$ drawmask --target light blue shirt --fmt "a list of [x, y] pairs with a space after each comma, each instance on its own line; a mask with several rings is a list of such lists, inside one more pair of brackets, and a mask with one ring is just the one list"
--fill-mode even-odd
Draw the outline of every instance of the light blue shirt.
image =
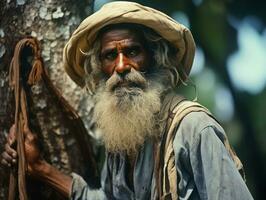
[[[203, 112], [192, 112], [185, 117], [180, 124], [173, 142], [176, 169], [179, 177], [178, 187], [179, 191], [179, 199], [184, 200], [196, 200], [200, 199], [219, 200], [248, 200], [253, 199], [243, 179], [237, 169], [231, 157], [222, 142], [225, 135], [224, 131], [220, 125], [213, 119]], [[103, 200], [107, 199], [128, 200], [151, 200], [156, 199], [155, 179], [153, 170], [154, 168], [153, 143], [147, 140], [138, 153], [134, 168], [133, 177], [133, 188], [127, 182], [126, 176], [128, 161], [124, 153], [113, 155], [107, 152], [107, 154], [101, 178], [101, 188], [97, 190], [92, 190], [80, 176], [73, 174], [73, 179], [71, 199], [76, 200]]]

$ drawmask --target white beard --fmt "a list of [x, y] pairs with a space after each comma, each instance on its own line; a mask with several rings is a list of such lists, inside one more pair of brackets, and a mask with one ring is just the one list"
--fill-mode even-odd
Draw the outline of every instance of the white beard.
[[95, 96], [96, 104], [94, 110], [94, 119], [97, 125], [103, 133], [102, 139], [108, 152], [118, 152], [125, 151], [128, 153], [134, 153], [140, 146], [144, 144], [145, 139], [148, 138], [159, 136], [161, 129], [159, 123], [158, 114], [161, 107], [161, 103], [160, 99], [162, 88], [158, 82], [154, 81], [149, 82], [138, 72], [133, 69], [123, 81], [117, 74], [115, 74], [107, 80], [106, 84], [100, 84]]

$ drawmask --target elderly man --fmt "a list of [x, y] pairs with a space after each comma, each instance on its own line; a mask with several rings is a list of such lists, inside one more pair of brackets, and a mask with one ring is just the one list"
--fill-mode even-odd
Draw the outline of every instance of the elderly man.
[[[166, 15], [156, 10], [135, 3], [125, 2], [114, 2], [105, 5], [101, 10], [84, 20], [71, 37], [64, 50], [64, 63], [66, 71], [77, 84], [88, 89], [94, 95], [95, 105], [93, 118], [102, 133], [102, 138], [106, 148], [106, 158], [101, 177], [101, 188], [96, 190], [91, 189], [79, 175], [73, 173], [71, 177], [63, 174], [43, 160], [40, 156], [34, 137], [30, 134], [26, 138], [26, 153], [28, 165], [28, 174], [46, 182], [66, 196], [74, 199], [181, 199], [253, 199], [238, 170], [242, 167], [241, 163], [230, 147], [223, 129], [212, 116], [207, 109], [197, 103], [188, 101], [176, 94], [175, 88], [186, 80], [192, 65], [195, 47], [193, 39], [189, 30]], [[10, 147], [14, 140], [14, 131], [11, 130], [2, 161], [3, 164], [10, 166], [16, 162], [16, 152]]]

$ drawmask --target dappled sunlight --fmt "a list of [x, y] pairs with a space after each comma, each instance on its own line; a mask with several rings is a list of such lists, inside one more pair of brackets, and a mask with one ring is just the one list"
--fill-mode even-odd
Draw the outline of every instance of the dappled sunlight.
[[109, 0], [95, 0], [94, 3], [94, 10], [96, 11], [100, 9], [103, 5], [111, 1]]
[[248, 91], [253, 94], [257, 94], [263, 90], [265, 86], [266, 82], [266, 30], [265, 28], [263, 34], [260, 34], [253, 26], [249, 20], [245, 20], [236, 26], [238, 26], [238, 40], [239, 50], [231, 56], [228, 60], [228, 69], [231, 79], [236, 87], [240, 90]]
[[234, 108], [232, 96], [229, 90], [223, 86], [219, 86], [216, 88], [215, 97], [214, 95], [215, 101], [214, 112], [218, 119], [224, 122], [229, 121], [231, 120], [234, 114]]
[[200, 74], [199, 73], [203, 70], [205, 63], [205, 56], [203, 50], [199, 47], [196, 48], [195, 56], [191, 72], [192, 77], [194, 75]]
[[181, 11], [176, 11], [170, 16], [178, 22], [184, 25], [188, 28], [190, 28], [190, 24], [189, 19], [185, 13]]

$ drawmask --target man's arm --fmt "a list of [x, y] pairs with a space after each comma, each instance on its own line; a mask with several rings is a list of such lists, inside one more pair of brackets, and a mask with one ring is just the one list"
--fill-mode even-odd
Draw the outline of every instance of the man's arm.
[[178, 130], [174, 142], [174, 147], [176, 159], [176, 166], [181, 179], [179, 183], [179, 188], [181, 192], [181, 195], [188, 197], [190, 195], [194, 197], [194, 195], [201, 199], [231, 199], [248, 200], [253, 199], [243, 179], [237, 169], [233, 160], [222, 142], [221, 137], [225, 134], [223, 130], [217, 122], [204, 113], [192, 113], [185, 117]]
[[[78, 199], [83, 200], [89, 199], [100, 200], [106, 199], [105, 194], [102, 189], [96, 190], [92, 190], [87, 184], [80, 176], [76, 174], [72, 174], [72, 177], [64, 174], [41, 158], [40, 154], [39, 149], [37, 145], [37, 137], [28, 130], [26, 130], [25, 137], [25, 153], [27, 161], [27, 173], [28, 175], [46, 183], [66, 197], [74, 200]], [[12, 147], [15, 141], [15, 128], [16, 127], [12, 126], [9, 133], [5, 147], [5, 151], [2, 153], [1, 160], [1, 164], [9, 168], [14, 167], [17, 163], [17, 153]]]
[[253, 199], [243, 179], [237, 169], [233, 161], [221, 140], [220, 140], [216, 134], [217, 131], [215, 127], [210, 126], [202, 130], [200, 136], [199, 143], [195, 145], [190, 154], [190, 157], [195, 183], [199, 192], [202, 191], [199, 196], [206, 197], [209, 199], [233, 199], [246, 200]]
[[39, 163], [35, 163], [34, 168], [33, 166], [31, 170], [28, 170], [28, 174], [33, 177], [42, 181], [46, 183], [55, 189], [66, 197], [70, 197], [71, 193], [72, 179], [72, 177], [64, 174], [54, 167], [45, 161], [43, 160], [41, 160], [37, 162]]

